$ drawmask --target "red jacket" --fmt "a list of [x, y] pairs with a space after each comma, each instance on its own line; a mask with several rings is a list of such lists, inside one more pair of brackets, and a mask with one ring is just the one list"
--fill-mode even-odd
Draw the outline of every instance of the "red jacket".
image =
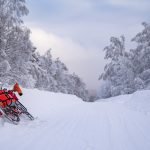
[[16, 102], [18, 99], [15, 94], [15, 93], [12, 92], [14, 91], [0, 90], [0, 107], [4, 108], [10, 105], [11, 105], [12, 102]]

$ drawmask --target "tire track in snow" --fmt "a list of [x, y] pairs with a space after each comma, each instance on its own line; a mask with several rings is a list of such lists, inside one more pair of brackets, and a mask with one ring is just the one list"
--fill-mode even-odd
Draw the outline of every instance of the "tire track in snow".
[[[81, 117], [77, 117], [77, 113], [76, 112], [78, 111], [72, 111], [75, 109], [69, 108], [66, 112], [59, 116], [59, 119], [55, 119], [58, 120], [53, 123], [54, 124], [53, 127], [49, 124], [44, 130], [45, 131], [42, 131], [41, 135], [45, 133], [45, 134], [48, 133], [47, 130], [51, 130], [52, 127], [53, 129], [49, 134], [55, 135], [54, 138], [56, 140], [50, 141], [47, 137], [43, 140], [45, 141], [40, 142], [40, 145], [46, 145], [50, 143], [56, 147], [57, 147], [58, 143], [56, 142], [61, 140], [61, 142], [66, 143], [68, 142], [69, 143], [73, 140], [72, 137], [73, 133], [75, 132], [78, 125], [81, 121]], [[66, 144], [65, 146], [64, 144], [65, 150], [66, 148], [66, 147], [70, 147], [70, 146]], [[62, 140], [65, 140], [68, 139], [68, 141], [64, 141]], [[71, 115], [71, 116], [67, 114], [70, 113]], [[34, 148], [36, 149], [36, 145]], [[68, 150], [71, 149], [69, 148], [68, 148]], [[68, 136], [67, 138], [65, 137]], [[77, 106], [76, 108], [78, 108]], [[70, 139], [71, 141], [69, 141]], [[37, 138], [38, 140], [38, 137]], [[36, 142], [36, 139], [35, 140]]]

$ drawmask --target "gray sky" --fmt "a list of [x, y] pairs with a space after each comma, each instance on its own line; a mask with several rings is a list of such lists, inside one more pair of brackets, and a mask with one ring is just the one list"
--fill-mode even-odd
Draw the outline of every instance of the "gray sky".
[[99, 83], [98, 79], [99, 75], [103, 72], [103, 68], [105, 64], [103, 48], [109, 44], [109, 38], [112, 36], [116, 36], [118, 37], [123, 34], [125, 35], [126, 39], [127, 48], [133, 45], [130, 42], [131, 38], [135, 36], [139, 32], [142, 30], [141, 22], [145, 21], [150, 23], [150, 4], [149, 0], [27, 0], [27, 6], [30, 12], [28, 16], [24, 18], [25, 24], [32, 30], [31, 38], [32, 41], [42, 55], [47, 49], [52, 48], [52, 55], [54, 58], [59, 57], [67, 66], [70, 72], [74, 72], [81, 77], [86, 84], [90, 88], [96, 89]]

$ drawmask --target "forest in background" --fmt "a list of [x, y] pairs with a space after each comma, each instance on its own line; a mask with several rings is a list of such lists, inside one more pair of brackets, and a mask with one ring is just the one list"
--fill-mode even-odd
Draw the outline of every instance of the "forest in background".
[[81, 98], [85, 101], [88, 101], [88, 91], [86, 90], [86, 86], [84, 82], [74, 73], [70, 74], [65, 64], [61, 62], [59, 58], [53, 59], [51, 55], [51, 50], [47, 50], [47, 51], [44, 55], [40, 55], [36, 50], [35, 46], [32, 43], [30, 39], [30, 30], [24, 24], [22, 17], [28, 15], [29, 11], [26, 5], [26, 0], [0, 0], [0, 81], [5, 84], [12, 85], [17, 82], [26, 88], [36, 88], [49, 91], [56, 92], [60, 92], [68, 94], [73, 94]]
[[116, 96], [124, 94], [130, 94], [138, 90], [150, 89], [150, 24], [145, 22], [142, 23], [144, 29], [135, 36], [131, 41], [131, 42], [135, 42], [136, 46], [132, 49], [126, 49], [125, 44], [125, 38], [123, 35], [119, 38], [115, 37], [111, 37], [110, 40], [110, 45], [106, 46], [104, 49], [105, 54], [105, 58], [107, 62], [104, 68], [104, 72], [100, 75], [99, 79], [101, 83], [98, 95], [99, 95], [99, 98], [106, 98], [114, 96]]

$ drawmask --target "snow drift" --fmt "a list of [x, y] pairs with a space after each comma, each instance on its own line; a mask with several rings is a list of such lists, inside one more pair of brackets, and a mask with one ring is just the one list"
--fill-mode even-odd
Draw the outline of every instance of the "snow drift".
[[115, 97], [91, 103], [85, 102], [75, 96], [71, 95], [67, 95], [59, 93], [54, 93], [36, 90], [23, 89], [24, 93], [20, 100], [28, 109], [28, 111], [36, 117], [35, 121], [31, 121], [22, 119], [19, 125], [13, 125], [5, 121], [1, 117], [0, 122], [0, 138], [1, 136], [0, 145], [0, 150], [8, 150], [12, 149], [19, 150], [24, 150], [28, 149], [35, 150], [100, 150], [149, 150], [150, 148], [150, 91], [140, 91], [133, 94]]

